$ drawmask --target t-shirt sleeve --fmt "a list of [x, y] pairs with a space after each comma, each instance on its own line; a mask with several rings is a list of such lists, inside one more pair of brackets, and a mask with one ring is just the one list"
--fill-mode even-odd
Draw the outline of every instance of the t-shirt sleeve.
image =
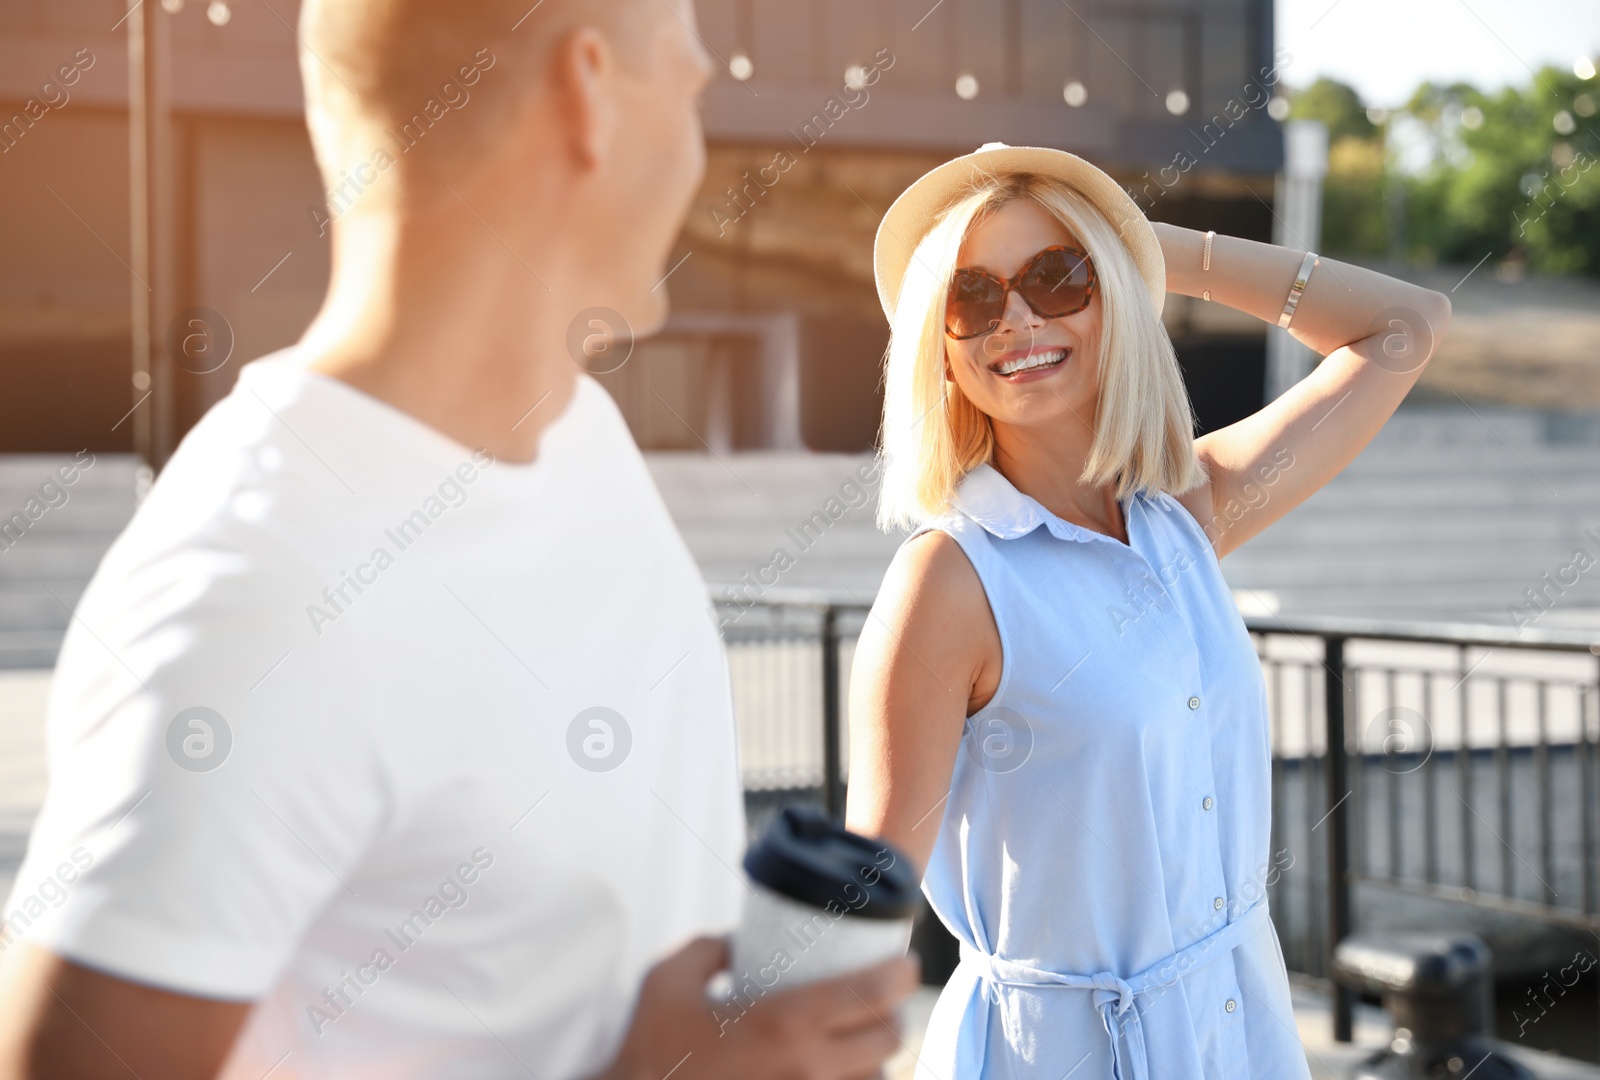
[[353, 619], [313, 631], [305, 614], [323, 586], [287, 552], [201, 544], [150, 554], [125, 534], [103, 562], [72, 621], [52, 681], [47, 720], [48, 791], [0, 926], [0, 948], [23, 936], [61, 955], [121, 977], [199, 996], [253, 1000], [272, 987], [314, 916], [341, 895], [356, 895], [359, 864], [388, 815], [388, 790], [366, 705], [371, 676]]

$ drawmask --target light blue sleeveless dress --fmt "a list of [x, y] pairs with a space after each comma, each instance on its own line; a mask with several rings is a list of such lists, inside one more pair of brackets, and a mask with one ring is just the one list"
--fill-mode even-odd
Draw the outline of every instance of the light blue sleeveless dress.
[[1268, 913], [1265, 888], [1293, 866], [1288, 852], [1270, 852], [1270, 747], [1265, 689], [1259, 662], [1201, 525], [1169, 494], [1135, 495], [1122, 502], [1129, 544], [1059, 519], [986, 464], [964, 477], [950, 513], [916, 530], [942, 529], [959, 543], [983, 583], [999, 632], [1004, 662], [995, 698], [966, 722], [924, 887], [933, 909], [961, 943], [961, 962], [938, 999], [922, 1049], [916, 1080], [1028, 1077], [1052, 1080], [1309, 1080], [1308, 1065], [1295, 1025], [1281, 947]]

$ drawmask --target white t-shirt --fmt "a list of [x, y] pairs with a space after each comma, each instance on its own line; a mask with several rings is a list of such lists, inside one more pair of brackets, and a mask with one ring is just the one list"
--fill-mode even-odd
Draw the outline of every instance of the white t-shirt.
[[703, 582], [608, 394], [586, 374], [529, 465], [497, 462], [342, 382], [301, 369], [288, 349], [245, 366], [235, 389], [193, 428], [97, 571], [68, 634], [56, 670], [47, 720], [49, 791], [0, 928], [0, 946], [19, 933], [77, 962], [191, 995], [259, 1000], [224, 1073], [231, 1079], [319, 1077], [577, 1077], [599, 1069], [615, 1054], [646, 969], [686, 936], [732, 929], [744, 890], [736, 873], [745, 838], [728, 667]]

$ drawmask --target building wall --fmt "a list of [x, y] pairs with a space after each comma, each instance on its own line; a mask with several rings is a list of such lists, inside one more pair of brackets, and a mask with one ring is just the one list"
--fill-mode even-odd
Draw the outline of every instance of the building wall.
[[[805, 6], [768, 0], [700, 0], [699, 33], [722, 61], [743, 53], [754, 67], [748, 83], [722, 73], [707, 92], [708, 172], [672, 258], [673, 320], [656, 340], [638, 343], [624, 367], [599, 377], [618, 399], [643, 446], [681, 449], [785, 446], [858, 451], [874, 439], [885, 326], [872, 285], [871, 242], [881, 213], [906, 185], [934, 164], [991, 138], [1065, 147], [1090, 157], [1121, 179], [1155, 218], [1267, 239], [1281, 136], [1259, 107], [1234, 123], [1207, 124], [1270, 57], [1270, 7], [1262, 0], [1208, 0], [1162, 5], [976, 0], [822, 0]], [[127, 74], [121, 0], [14, 0], [0, 11], [0, 206], [0, 321], [0, 451], [130, 449], [129, 410], [144, 398], [131, 384], [129, 232]], [[206, 375], [175, 366], [173, 395], [182, 428], [227, 391], [240, 363], [294, 342], [317, 309], [328, 272], [328, 247], [312, 216], [325, 205], [303, 124], [292, 31], [296, 4], [235, 4], [226, 26], [213, 26], [195, 2], [173, 17], [174, 170], [179, 217], [178, 309], [167, 319], [173, 338], [202, 333], [229, 361]], [[1259, 400], [1260, 324], [1172, 296], [1166, 315], [1208, 427]], [[1154, 178], [1184, 145], [1199, 163], [1171, 187]], [[1185, 87], [1194, 100], [1184, 118], [1168, 112], [1166, 94]], [[975, 76], [980, 90], [971, 102], [954, 95], [954, 74]], [[1067, 106], [1061, 88], [1074, 79], [1089, 87], [1085, 105]], [[867, 87], [846, 85], [851, 65], [879, 66]]]
[[133, 401], [129, 384], [130, 294], [127, 177], [128, 141], [125, 115], [86, 106], [67, 115], [50, 115], [0, 158], [0, 204], [12, 209], [0, 217], [0, 396], [0, 450], [131, 449], [129, 425], [116, 426]]
[[[26, 210], [0, 216], [0, 378], [0, 452], [132, 449], [127, 412], [141, 396], [131, 387], [130, 289], [138, 287], [129, 268], [128, 126], [125, 113], [88, 107], [46, 118], [0, 158], [0, 204]], [[328, 273], [327, 240], [318, 236], [309, 211], [323, 200], [303, 123], [281, 119], [185, 117], [175, 131], [180, 182], [180, 287], [185, 312], [202, 307], [206, 331], [233, 342], [230, 361], [210, 375], [177, 368], [174, 387], [182, 414], [192, 420], [227, 390], [239, 363], [293, 342], [317, 310]], [[172, 319], [173, 334], [190, 333], [190, 316]]]
[[[842, 90], [847, 68], [879, 65], [882, 77], [842, 138], [885, 147], [968, 149], [994, 139], [1018, 144], [1062, 146], [1093, 154], [1101, 165], [1150, 167], [1191, 142], [1186, 129], [1220, 113], [1273, 63], [1271, 3], [1266, 0], [1177, 0], [1160, 4], [1125, 0], [947, 0], [820, 0], [802, 5], [776, 0], [699, 0], [700, 28], [705, 42], [724, 62], [743, 54], [753, 69], [747, 85], [723, 79], [707, 93], [708, 127], [727, 140], [762, 137], [798, 124]], [[1226, 167], [1271, 171], [1283, 158], [1272, 124], [1247, 123], [1213, 154]], [[1063, 91], [1073, 81], [1084, 84], [1088, 97], [1079, 107], [1066, 106]], [[962, 74], [976, 79], [977, 95], [967, 101], [955, 97], [955, 81]], [[1177, 117], [1168, 109], [1168, 94], [1183, 90], [1189, 107]]]

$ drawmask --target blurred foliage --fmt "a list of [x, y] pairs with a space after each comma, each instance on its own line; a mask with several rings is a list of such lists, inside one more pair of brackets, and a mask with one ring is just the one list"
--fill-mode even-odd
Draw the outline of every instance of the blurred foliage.
[[1329, 128], [1329, 172], [1324, 184], [1323, 243], [1330, 254], [1363, 257], [1387, 256], [1423, 262], [1477, 262], [1487, 254], [1495, 263], [1547, 273], [1600, 276], [1600, 107], [1600, 78], [1582, 79], [1570, 71], [1546, 66], [1525, 86], [1485, 93], [1464, 82], [1443, 86], [1424, 82], [1400, 110], [1369, 109], [1350, 86], [1325, 78], [1290, 94], [1290, 119], [1317, 119]]
[[1330, 146], [1346, 136], [1360, 140], [1371, 140], [1380, 136], [1380, 128], [1369, 118], [1366, 107], [1352, 87], [1324, 76], [1304, 90], [1296, 92], [1291, 98], [1291, 119], [1319, 119], [1328, 127]]
[[1329, 172], [1324, 184], [1323, 229], [1324, 244], [1331, 250], [1349, 255], [1382, 256], [1386, 250], [1386, 220], [1384, 210], [1384, 196], [1387, 182], [1383, 144], [1380, 138], [1363, 139], [1347, 136], [1329, 143]]

